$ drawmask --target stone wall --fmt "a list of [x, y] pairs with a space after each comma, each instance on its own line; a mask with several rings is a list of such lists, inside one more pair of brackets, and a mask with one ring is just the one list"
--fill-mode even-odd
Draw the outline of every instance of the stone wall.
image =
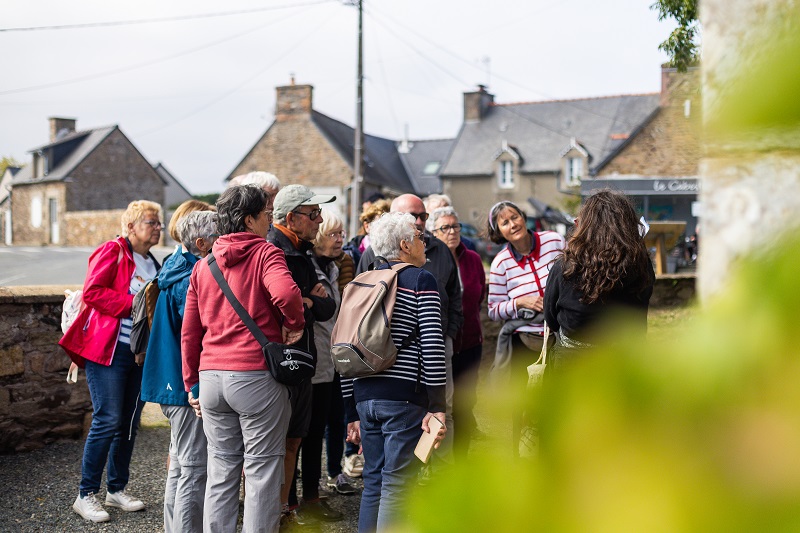
[[81, 370], [77, 384], [68, 384], [65, 379], [71, 361], [57, 344], [61, 336], [60, 324], [61, 308], [64, 298], [64, 289], [78, 287], [43, 286], [39, 287], [0, 287], [0, 454], [33, 450], [59, 439], [81, 437], [91, 420], [91, 401], [84, 375]]
[[125, 210], [120, 208], [111, 210], [83, 211], [66, 213], [64, 217], [66, 232], [66, 242], [71, 246], [83, 246], [96, 247], [103, 243], [116, 237], [121, 231], [121, 217]]

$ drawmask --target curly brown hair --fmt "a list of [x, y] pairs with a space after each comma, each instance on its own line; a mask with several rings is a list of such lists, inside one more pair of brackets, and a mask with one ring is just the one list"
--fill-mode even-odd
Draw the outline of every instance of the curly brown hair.
[[574, 232], [567, 242], [563, 257], [563, 273], [565, 279], [573, 280], [582, 294], [581, 303], [591, 304], [602, 300], [604, 296], [624, 284], [637, 292], [646, 289], [648, 277], [647, 269], [652, 269], [650, 258], [640, 231], [640, 224], [634, 206], [628, 198], [620, 193], [609, 190], [601, 190], [590, 196], [579, 211]]

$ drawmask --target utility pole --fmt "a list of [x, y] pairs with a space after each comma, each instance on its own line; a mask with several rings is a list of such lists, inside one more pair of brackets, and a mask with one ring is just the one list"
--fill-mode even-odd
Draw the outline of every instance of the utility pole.
[[349, 231], [350, 236], [355, 236], [359, 228], [359, 219], [361, 203], [360, 198], [360, 190], [363, 179], [363, 148], [364, 144], [363, 119], [363, 0], [356, 0], [358, 9], [357, 79], [356, 116], [356, 122], [354, 144], [354, 171], [351, 192], [350, 220]]

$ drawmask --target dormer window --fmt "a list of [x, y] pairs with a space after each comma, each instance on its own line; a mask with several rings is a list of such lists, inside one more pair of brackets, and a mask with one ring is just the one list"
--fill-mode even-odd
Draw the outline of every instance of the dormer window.
[[503, 189], [510, 189], [514, 187], [513, 161], [500, 161], [498, 167], [498, 186]]
[[562, 160], [562, 175], [560, 187], [567, 188], [575, 188], [581, 186], [581, 180], [585, 177], [588, 167], [589, 153], [575, 138], [571, 138], [569, 144], [561, 151], [560, 156]]
[[583, 173], [583, 157], [574, 156], [567, 159], [566, 170], [566, 185], [571, 187], [580, 186]]
[[499, 150], [494, 156], [495, 166], [497, 177], [497, 185], [499, 189], [512, 189], [516, 187], [515, 178], [521, 164], [521, 159], [519, 154], [514, 147], [510, 146], [504, 139]]

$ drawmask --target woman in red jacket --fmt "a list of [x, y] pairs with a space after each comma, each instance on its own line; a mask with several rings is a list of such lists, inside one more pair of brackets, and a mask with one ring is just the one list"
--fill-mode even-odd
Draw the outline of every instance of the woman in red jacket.
[[129, 478], [129, 468], [143, 403], [139, 399], [142, 371], [130, 349], [131, 313], [133, 297], [147, 282], [156, 276], [159, 265], [149, 250], [160, 241], [162, 224], [159, 218], [161, 207], [157, 203], [141, 200], [130, 203], [121, 218], [123, 235], [102, 245], [91, 255], [83, 291], [84, 308], [59, 343], [77, 365], [84, 368], [93, 406], [93, 418], [84, 449], [79, 494], [72, 508], [84, 518], [96, 522], [108, 521], [110, 517], [96, 498], [101, 482], [104, 467], [108, 461], [106, 505], [120, 508], [124, 511], [144, 510], [144, 503], [124, 492]]

